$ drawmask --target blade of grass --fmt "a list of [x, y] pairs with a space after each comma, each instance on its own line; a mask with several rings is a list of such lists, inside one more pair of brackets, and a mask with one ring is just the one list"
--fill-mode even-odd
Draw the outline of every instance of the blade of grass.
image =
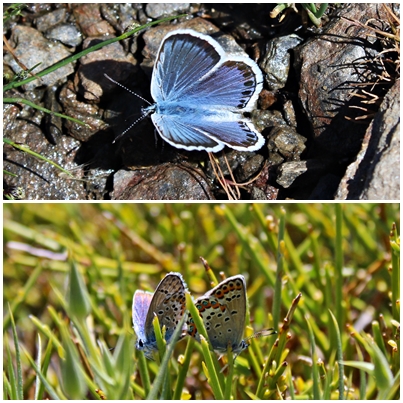
[[211, 352], [209, 348], [209, 344], [205, 338], [201, 334], [200, 338], [201, 340], [201, 344], [204, 360], [204, 371], [210, 385], [213, 391], [214, 397], [217, 400], [223, 400], [224, 396], [220, 381], [219, 380], [219, 376], [216, 370], [216, 365], [214, 364], [212, 355], [215, 353]]
[[173, 400], [180, 400], [182, 395], [187, 373], [189, 368], [193, 350], [195, 341], [195, 339], [191, 337], [188, 337], [188, 341], [183, 360], [181, 364], [173, 396]]
[[343, 240], [342, 235], [343, 217], [342, 204], [339, 203], [335, 204], [336, 221], [335, 225], [336, 227], [335, 250], [335, 298], [336, 316], [339, 330], [344, 328], [343, 311], [343, 277], [342, 273], [343, 263]]
[[[365, 400], [366, 396], [367, 384], [365, 373], [366, 372], [361, 369], [359, 369], [360, 378], [359, 389], [359, 396], [360, 400]], [[357, 358], [358, 356], [360, 362], [364, 362], [364, 357], [361, 350], [357, 344], [356, 346]]]
[[176, 327], [169, 344], [167, 349], [164, 355], [157, 375], [155, 379], [151, 390], [147, 397], [147, 400], [156, 400], [159, 392], [162, 386], [167, 373], [168, 373], [168, 367], [169, 361], [173, 353], [175, 346], [176, 342], [178, 341], [182, 331], [184, 325], [188, 315], [185, 314], [180, 321]]
[[48, 381], [45, 376], [40, 370], [37, 366], [35, 362], [32, 358], [27, 351], [24, 351], [26, 356], [30, 363], [32, 367], [36, 372], [39, 376], [50, 397], [54, 400], [60, 400], [59, 396], [55, 390]]
[[9, 175], [14, 177], [18, 177], [19, 176], [11, 172], [4, 169], [3, 170], [3, 174]]
[[[294, 300], [283, 322], [283, 325], [279, 327], [279, 336], [273, 344], [272, 348], [265, 364], [260, 378], [258, 384], [256, 394], [260, 399], [267, 398], [265, 395], [266, 391], [265, 389], [268, 382], [270, 391], [278, 386], [276, 384], [276, 379], [278, 379], [277, 373], [283, 364], [283, 355], [285, 351], [285, 346], [288, 340], [288, 336], [287, 333], [293, 316], [298, 303], [302, 295], [300, 292]], [[273, 371], [277, 368], [276, 374], [276, 378], [275, 380]], [[266, 378], [266, 374], [271, 374], [270, 378]]]
[[253, 211], [267, 237], [267, 240], [265, 241], [267, 249], [275, 253], [278, 243], [278, 237], [275, 236], [275, 232], [270, 228], [272, 228], [273, 218], [272, 216], [267, 217], [263, 215], [261, 204], [253, 203], [252, 206]]
[[[41, 371], [41, 363], [42, 347], [40, 335], [38, 334], [37, 341], [38, 339], [37, 346], [37, 359], [36, 364], [37, 362], [37, 366]], [[35, 391], [34, 399], [37, 400], [39, 399], [39, 394], [41, 387], [41, 380], [37, 372], [36, 376], [36, 380]]]
[[[166, 346], [165, 335], [163, 338], [162, 330], [160, 325], [158, 316], [156, 315], [155, 315], [152, 322], [153, 327], [157, 346], [160, 360], [162, 360], [162, 359], [166, 352]], [[164, 334], [165, 332], [165, 327], [164, 329]]]
[[10, 322], [11, 314], [16, 312], [18, 308], [26, 299], [31, 289], [37, 284], [37, 280], [43, 271], [43, 267], [39, 264], [33, 271], [28, 278], [26, 283], [23, 289], [17, 295], [11, 303], [9, 313], [6, 314], [3, 320], [3, 331], [8, 328]]
[[[26, 105], [43, 112], [69, 120], [81, 125], [88, 127], [86, 128], [91, 128], [91, 126], [79, 120], [69, 116], [65, 115], [52, 111], [23, 98], [9, 98], [5, 97], [7, 98], [3, 98], [3, 104], [8, 104], [6, 103], [14, 104], [18, 103], [21, 104]], [[4, 142], [8, 143], [11, 141], [4, 138], [3, 139]], [[64, 172], [67, 173], [71, 175], [68, 171]]]
[[238, 222], [233, 212], [229, 207], [225, 205], [221, 205], [219, 208], [217, 205], [216, 209], [221, 214], [225, 216], [235, 232], [243, 247], [248, 253], [253, 262], [256, 266], [265, 276], [271, 286], [273, 286], [275, 282], [272, 272], [268, 270], [268, 268], [265, 261], [260, 254], [258, 254], [253, 245], [254, 243], [251, 239], [251, 235], [247, 233]]
[[8, 22], [11, 18], [22, 15], [21, 12], [23, 9], [27, 7], [27, 5], [26, 4], [18, 3], [14, 3], [16, 4], [11, 4], [3, 13], [3, 27], [7, 21]]
[[382, 352], [382, 351], [378, 346], [367, 334], [363, 334], [367, 347], [367, 351], [370, 355], [374, 366], [373, 376], [375, 377], [376, 383], [379, 389], [379, 394], [377, 397], [380, 399], [385, 399], [389, 392], [393, 384], [393, 375], [389, 367], [389, 364], [386, 356]]
[[24, 145], [18, 145], [17, 143], [13, 142], [9, 139], [3, 138], [3, 142], [10, 145], [15, 148], [25, 152], [29, 154], [54, 166], [58, 169], [66, 174], [71, 177], [74, 177], [70, 172], [59, 165], [53, 161], [31, 150], [28, 146]]
[[[72, 342], [74, 339], [69, 331], [68, 326], [67, 325], [60, 327], [63, 347], [66, 352], [66, 356], [64, 360], [60, 360], [61, 378], [61, 386], [64, 394], [70, 399], [76, 400], [81, 399], [86, 395], [88, 391], [87, 386], [81, 376], [81, 372], [84, 372], [79, 356], [78, 351], [76, 347], [77, 341]], [[39, 367], [38, 372], [40, 373]]]
[[393, 318], [398, 321], [400, 321], [400, 258], [400, 240], [397, 231], [396, 225], [397, 224], [393, 223], [392, 228], [390, 235], [390, 243], [392, 254], [391, 286], [392, 292], [392, 308]]
[[113, 354], [114, 360], [115, 376], [114, 378], [118, 380], [118, 392], [113, 397], [119, 400], [125, 400], [129, 398], [129, 388], [131, 377], [133, 372], [134, 366], [132, 359], [133, 355], [133, 348], [130, 344], [129, 339], [126, 334], [123, 334], [119, 337], [118, 342]]
[[291, 400], [296, 400], [297, 396], [296, 397], [295, 392], [293, 380], [291, 368], [288, 367], [287, 372], [287, 383], [289, 390]]
[[285, 220], [286, 212], [284, 208], [280, 208], [279, 227], [278, 239], [277, 256], [277, 262], [276, 279], [274, 293], [273, 303], [273, 307], [272, 311], [274, 328], [277, 329], [279, 324], [280, 318], [281, 304], [282, 282], [283, 273], [284, 269], [284, 254], [283, 252], [285, 248], [284, 241], [285, 224]]
[[321, 398], [320, 388], [319, 387], [320, 383], [318, 367], [318, 356], [316, 351], [316, 347], [314, 335], [309, 320], [306, 316], [306, 320], [308, 332], [308, 336], [310, 341], [311, 356], [312, 362], [312, 379], [313, 383], [312, 387], [313, 391], [313, 397], [312, 395], [313, 400], [320, 400]]
[[[159, 322], [158, 316], [155, 315], [152, 323], [153, 325], [160, 361], [161, 362], [166, 353], [166, 347], [167, 345], [165, 339], [166, 328], [164, 327], [161, 329]], [[169, 368], [164, 371], [164, 376], [162, 384], [161, 394], [159, 396], [159, 400], [171, 400], [171, 380]], [[159, 371], [162, 369], [160, 367]], [[169, 360], [168, 363], [169, 366]]]
[[[5, 364], [4, 367], [7, 366], [7, 377], [5, 371], [3, 372], [4, 385], [6, 385], [6, 392], [4, 392], [4, 397], [8, 397], [9, 400], [17, 400], [17, 390], [18, 386], [16, 380], [15, 372], [13, 366], [13, 361], [10, 349], [9, 341], [7, 335], [4, 335], [3, 342], [6, 348], [7, 356], [6, 366]], [[8, 393], [8, 395], [5, 394]]]
[[17, 332], [16, 328], [13, 314], [12, 314], [10, 305], [8, 304], [10, 319], [11, 319], [11, 323], [13, 335], [15, 350], [15, 355], [17, 367], [17, 375], [16, 392], [17, 400], [22, 400], [24, 399], [23, 392], [23, 380], [22, 375], [21, 358], [19, 345]]
[[[49, 326], [45, 325], [38, 319], [31, 314], [29, 317], [38, 329], [54, 344], [57, 350], [60, 357], [64, 358], [65, 354], [64, 350], [60, 341], [54, 331]], [[49, 306], [48, 309], [50, 315], [55, 322], [58, 327], [62, 326], [62, 320], [55, 311], [53, 307]]]
[[141, 382], [143, 386], [144, 390], [144, 396], [140, 396], [144, 399], [147, 396], [149, 395], [151, 388], [151, 384], [149, 372], [147, 368], [147, 361], [143, 352], [138, 350], [136, 350], [136, 354], [138, 367], [140, 375]]
[[337, 356], [339, 375], [339, 383], [338, 387], [339, 391], [339, 395], [338, 399], [340, 400], [344, 400], [345, 399], [344, 392], [344, 375], [343, 354], [342, 345], [340, 332], [337, 320], [336, 318], [331, 311], [329, 311], [331, 316], [334, 327], [334, 336], [337, 344], [336, 345]]
[[385, 357], [388, 355], [383, 338], [383, 337], [379, 322], [377, 321], [372, 321], [372, 331], [373, 337], [375, 341]]
[[228, 362], [227, 367], [228, 367], [228, 371], [226, 375], [225, 387], [224, 392], [224, 400], [231, 400], [231, 393], [233, 385], [234, 365], [234, 361], [232, 349], [229, 345], [227, 351]]
[[393, 384], [389, 390], [389, 392], [385, 400], [399, 400], [400, 398], [400, 372], [399, 372], [394, 379]]
[[152, 26], [175, 19], [178, 19], [186, 16], [188, 14], [182, 14], [180, 15], [167, 17], [159, 20], [148, 23], [127, 32], [115, 38], [113, 38], [97, 44], [59, 62], [51, 66], [40, 72], [36, 73], [36, 77], [30, 77], [24, 80], [18, 82], [6, 84], [3, 88], [3, 92], [7, 91], [14, 88], [30, 83], [32, 81], [37, 79], [37, 77], [42, 77], [68, 64], [73, 62], [90, 53], [103, 47], [108, 45], [125, 39], [135, 34]]
[[[323, 361], [321, 359], [320, 361], [320, 368], [322, 371], [322, 373], [320, 373], [320, 379], [324, 380], [323, 394], [322, 395], [323, 400], [331, 400], [332, 384], [332, 380], [327, 371]], [[329, 360], [329, 365], [334, 362], [335, 353], [332, 352], [332, 354]]]
[[[50, 362], [53, 350], [53, 344], [51, 340], [48, 343], [43, 360], [41, 372], [46, 376], [47, 372]], [[38, 400], [43, 400], [44, 398], [45, 387], [42, 381], [41, 383], [38, 392]], [[38, 336], [39, 338], [39, 333]]]

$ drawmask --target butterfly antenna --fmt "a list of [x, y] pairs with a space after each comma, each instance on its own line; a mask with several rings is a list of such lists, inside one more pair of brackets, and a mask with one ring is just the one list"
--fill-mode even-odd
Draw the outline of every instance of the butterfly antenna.
[[[247, 348], [249, 347], [249, 343], [248, 342], [252, 339], [270, 335], [277, 334], [277, 332], [273, 328], [269, 328], [255, 333], [251, 336], [243, 340], [242, 341], [243, 346], [242, 350], [237, 353], [234, 354], [233, 360], [235, 361], [239, 354]], [[228, 366], [228, 364], [226, 364], [221, 370], [221, 374]]]
[[252, 339], [261, 337], [268, 336], [275, 334], [277, 334], [277, 330], [276, 332], [273, 328], [269, 328], [255, 333], [251, 336], [245, 339], [244, 342], [247, 342]]
[[[126, 129], [113, 140], [112, 144], [113, 144], [119, 139], [122, 137], [135, 126], [139, 122], [149, 115], [152, 111], [153, 110], [148, 110], [141, 116], [136, 120]], [[133, 95], [134, 95], [146, 103], [151, 106], [152, 104], [147, 100], [123, 85], [110, 77], [105, 73], [104, 72], [104, 76], [109, 80], [127, 91]]]
[[120, 83], [116, 81], [110, 77], [105, 73], [104, 72], [104, 76], [112, 82], [117, 85], [129, 92], [133, 95], [137, 96], [139, 98], [143, 101], [147, 103], [147, 104], [151, 106], [152, 104], [147, 100], [138, 94], [132, 91], [131, 90]]
[[136, 120], [126, 129], [114, 139], [112, 143], [114, 143], [119, 139], [122, 137], [129, 131], [139, 122], [149, 115], [152, 111], [153, 110], [150, 110], [146, 112]]

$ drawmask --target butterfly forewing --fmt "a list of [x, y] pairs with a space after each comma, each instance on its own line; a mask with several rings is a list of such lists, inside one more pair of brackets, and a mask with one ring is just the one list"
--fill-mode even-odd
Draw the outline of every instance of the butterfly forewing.
[[145, 335], [144, 331], [145, 327], [147, 313], [153, 297], [153, 294], [146, 291], [138, 290], [134, 293], [133, 300], [132, 313], [133, 323], [133, 327], [135, 332], [139, 339], [145, 339]]
[[183, 98], [183, 94], [188, 92], [191, 87], [206, 74], [211, 71], [221, 58], [220, 54], [206, 39], [207, 36], [190, 31], [193, 35], [189, 35], [189, 30], [177, 30], [165, 37], [159, 51], [156, 62], [151, 89], [151, 94], [155, 101], [165, 100], [176, 101]]

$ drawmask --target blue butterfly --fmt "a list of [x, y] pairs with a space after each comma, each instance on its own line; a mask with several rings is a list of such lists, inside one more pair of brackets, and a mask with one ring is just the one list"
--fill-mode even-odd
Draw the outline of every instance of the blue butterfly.
[[242, 151], [255, 151], [262, 147], [265, 140], [250, 120], [242, 114], [255, 109], [258, 97], [263, 87], [263, 76], [257, 64], [246, 56], [227, 55], [219, 43], [207, 35], [188, 29], [178, 29], [166, 35], [159, 49], [151, 80], [151, 95], [156, 103], [143, 109], [146, 114], [151, 114], [151, 118], [161, 137], [174, 147], [189, 150], [205, 150], [209, 152], [221, 151], [225, 146]]

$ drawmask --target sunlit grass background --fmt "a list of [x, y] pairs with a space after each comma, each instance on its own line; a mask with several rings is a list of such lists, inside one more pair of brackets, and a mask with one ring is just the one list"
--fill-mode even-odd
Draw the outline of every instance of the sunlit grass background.
[[[161, 204], [81, 204], [77, 203], [51, 204], [4, 204], [4, 322], [4, 398], [73, 398], [144, 399], [154, 388], [155, 398], [186, 398], [209, 399], [230, 396], [235, 399], [288, 397], [338, 399], [341, 393], [349, 399], [399, 399], [399, 350], [398, 327], [400, 308], [396, 302], [400, 297], [399, 251], [400, 215], [398, 204]], [[163, 367], [158, 357], [153, 361], [146, 360], [141, 352], [134, 352], [134, 337], [131, 321], [131, 299], [136, 288], [153, 291], [165, 274], [175, 270], [183, 275], [192, 295], [197, 298], [212, 287], [199, 256], [206, 259], [220, 282], [220, 271], [227, 277], [243, 273], [247, 282], [250, 316], [247, 320], [255, 331], [271, 327], [279, 317], [278, 335], [254, 339], [251, 346], [236, 359], [232, 375], [208, 373], [200, 344], [186, 338], [178, 343], [169, 364]], [[288, 327], [284, 328], [282, 322], [298, 293], [303, 293]], [[152, 387], [162, 368], [167, 376], [162, 387]], [[215, 375], [223, 391], [210, 386]], [[278, 358], [262, 370], [269, 356]], [[13, 336], [13, 318], [16, 332]]]

